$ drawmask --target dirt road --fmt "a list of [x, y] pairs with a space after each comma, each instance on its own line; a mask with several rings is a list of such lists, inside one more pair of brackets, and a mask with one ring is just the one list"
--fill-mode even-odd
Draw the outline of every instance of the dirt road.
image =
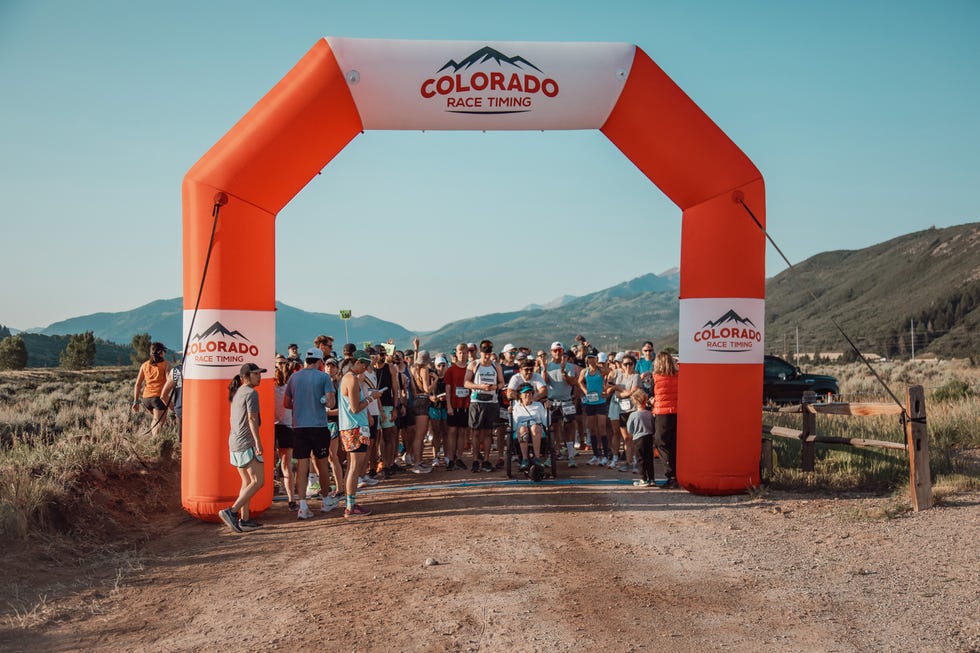
[[[434, 473], [425, 477], [398, 478], [360, 496], [377, 514], [348, 523], [339, 510], [303, 523], [279, 503], [261, 517], [265, 527], [248, 535], [194, 520], [176, 510], [163, 518], [167, 529], [137, 551], [81, 560], [47, 560], [37, 551], [8, 556], [6, 588], [0, 596], [0, 651], [540, 651], [893, 651], [964, 651], [980, 649], [980, 536], [980, 496], [962, 496], [934, 510], [911, 514], [900, 498], [795, 496], [771, 491], [752, 497], [699, 497], [680, 490], [640, 490], [624, 484], [589, 485], [503, 484], [463, 488], [443, 487], [454, 480], [503, 480], [503, 474]], [[572, 478], [626, 482], [621, 473], [579, 467]], [[421, 479], [426, 489], [407, 489]]]

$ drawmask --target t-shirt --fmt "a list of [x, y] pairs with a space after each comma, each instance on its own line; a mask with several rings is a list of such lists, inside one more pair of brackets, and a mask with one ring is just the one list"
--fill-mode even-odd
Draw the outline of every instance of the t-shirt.
[[[562, 364], [551, 362], [547, 362], [548, 390], [548, 399], [555, 401], [569, 401], [572, 397], [572, 386], [565, 382], [564, 375], [562, 371]], [[566, 363], [565, 368], [566, 372], [570, 377], [574, 377], [574, 364]]]
[[240, 452], [256, 446], [250, 430], [248, 417], [249, 413], [259, 415], [259, 396], [255, 388], [242, 384], [236, 392], [231, 404], [229, 446], [230, 452]]
[[648, 410], [638, 410], [630, 414], [627, 423], [627, 431], [631, 434], [633, 439], [635, 440], [648, 436], [652, 436], [654, 432], [654, 423], [653, 414]]
[[292, 413], [292, 427], [297, 428], [305, 428], [326, 427], [328, 423], [326, 415], [326, 407], [323, 398], [327, 394], [336, 392], [330, 376], [326, 373], [314, 368], [304, 368], [290, 375], [286, 385], [285, 395], [291, 398], [293, 404]]
[[[377, 376], [374, 368], [367, 368], [363, 374], [363, 380], [361, 383], [362, 396], [369, 396], [374, 390], [378, 389]], [[375, 417], [380, 416], [380, 408], [377, 400], [373, 400], [368, 403], [367, 410], [368, 414]]]
[[[472, 382], [478, 384], [487, 384], [495, 386], [501, 381], [498, 377], [496, 366], [493, 363], [487, 366], [478, 363], [473, 372]], [[471, 402], [480, 403], [497, 403], [497, 398], [496, 390], [486, 391], [473, 389], [471, 392]]]
[[170, 398], [170, 403], [175, 411], [180, 411], [182, 407], [182, 369], [180, 365], [176, 365], [171, 369], [170, 376], [172, 387]]
[[539, 392], [546, 385], [543, 377], [539, 374], [533, 372], [529, 379], [526, 379], [520, 371], [509, 379], [507, 389], [517, 391], [520, 387], [526, 383], [530, 383], [534, 387], [535, 393]]
[[539, 424], [544, 425], [546, 421], [546, 412], [544, 406], [539, 402], [535, 401], [526, 406], [520, 401], [514, 403], [512, 410], [513, 425], [515, 430], [519, 429], [523, 425]]
[[468, 407], [470, 399], [470, 394], [464, 385], [466, 373], [466, 368], [454, 364], [449, 366], [444, 376], [446, 387], [446, 392], [449, 399], [454, 410]]

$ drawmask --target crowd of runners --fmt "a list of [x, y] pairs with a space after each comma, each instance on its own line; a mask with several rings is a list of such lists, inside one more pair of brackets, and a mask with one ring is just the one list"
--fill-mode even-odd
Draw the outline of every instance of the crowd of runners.
[[[547, 351], [506, 344], [498, 352], [491, 341], [458, 344], [450, 353], [420, 351], [418, 338], [406, 351], [383, 345], [360, 350], [348, 342], [337, 355], [332, 336], [320, 335], [303, 355], [296, 344], [276, 356], [274, 375], [277, 476], [290, 507], [302, 521], [315, 516], [307, 501], [319, 497], [321, 512], [328, 513], [343, 503], [347, 519], [370, 514], [370, 510], [355, 502], [357, 491], [401, 473], [501, 474], [508, 454], [507, 437], [516, 440], [511, 454], [522, 471], [536, 465], [552, 465], [554, 455], [571, 469], [583, 462], [637, 475], [635, 487], [675, 487], [678, 364], [668, 352], [657, 354], [651, 341], [644, 342], [639, 351], [600, 352], [579, 334], [569, 349], [556, 340]], [[242, 475], [242, 492], [235, 504], [220, 514], [223, 521], [239, 533], [259, 526], [248, 517], [247, 502], [262, 485], [262, 456], [255, 389], [265, 370], [247, 363], [229, 387], [232, 410], [229, 446], [232, 463]]]

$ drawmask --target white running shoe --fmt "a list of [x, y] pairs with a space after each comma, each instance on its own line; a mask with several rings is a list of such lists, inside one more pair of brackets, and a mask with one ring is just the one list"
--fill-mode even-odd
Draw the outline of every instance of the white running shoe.
[[632, 468], [632, 474], [638, 474], [639, 472], [638, 465], [635, 463], [633, 463]]
[[644, 488], [649, 487], [653, 485], [650, 481], [640, 479], [633, 481], [633, 487], [639, 487]]
[[592, 466], [599, 464], [600, 460], [597, 456], [592, 456], [588, 462], [587, 461], [587, 465]]
[[425, 465], [420, 464], [412, 465], [411, 472], [415, 474], [426, 474], [431, 472], [432, 470], [431, 468]]
[[366, 475], [359, 478], [358, 487], [360, 489], [371, 486], [374, 486], [378, 484], [378, 480]]
[[607, 466], [612, 469], [616, 469], [618, 467], [618, 463], [619, 461], [618, 456], [613, 456], [610, 460]]
[[609, 461], [608, 457], [604, 456], [599, 459], [597, 464], [604, 467], [608, 465]]
[[414, 460], [413, 456], [409, 453], [406, 452], [404, 455], [404, 461], [405, 465], [410, 467], [414, 465]]
[[322, 500], [321, 513], [327, 513], [331, 511], [336, 508], [339, 504], [339, 498], [327, 495]]
[[298, 509], [297, 518], [300, 520], [308, 520], [313, 518], [314, 516], [313, 512], [307, 507], [301, 507]]
[[568, 466], [569, 468], [573, 468], [577, 467], [577, 464], [573, 457], [569, 457], [567, 463], [568, 461]]

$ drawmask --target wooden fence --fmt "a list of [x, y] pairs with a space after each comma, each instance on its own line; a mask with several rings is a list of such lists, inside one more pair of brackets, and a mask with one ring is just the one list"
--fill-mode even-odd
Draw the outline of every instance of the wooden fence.
[[[813, 472], [815, 465], [815, 448], [817, 444], [832, 444], [859, 447], [907, 450], [909, 456], [911, 501], [913, 510], [917, 511], [931, 508], [933, 503], [931, 481], [929, 469], [929, 445], [926, 424], [926, 413], [923, 386], [909, 386], [906, 393], [905, 443], [865, 439], [827, 436], [816, 434], [816, 418], [817, 414], [863, 416], [884, 415], [902, 415], [903, 407], [893, 403], [816, 403], [813, 393], [805, 394], [802, 404], [780, 408], [777, 412], [802, 414], [802, 430], [773, 426], [763, 426], [763, 435], [801, 441], [801, 469], [805, 472]], [[763, 467], [772, 476], [772, 439], [763, 439]]]

